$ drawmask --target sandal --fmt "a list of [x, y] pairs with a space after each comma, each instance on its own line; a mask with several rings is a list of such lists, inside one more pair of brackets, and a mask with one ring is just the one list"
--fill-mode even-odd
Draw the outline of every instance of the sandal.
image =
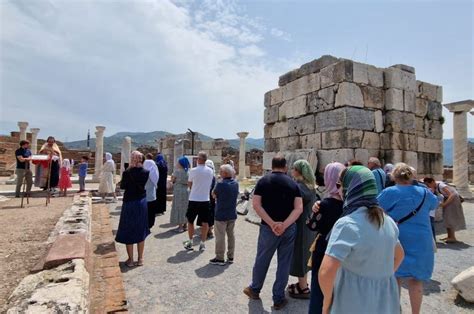
[[134, 264], [133, 260], [127, 260], [126, 262], [125, 260], [125, 265], [130, 268], [134, 267], [135, 266], [135, 262]]
[[307, 287], [303, 289], [301, 289], [298, 283], [296, 283], [288, 286], [288, 293], [290, 297], [298, 299], [309, 299], [310, 297], [310, 291], [309, 287]]
[[450, 243], [452, 244], [454, 243], [458, 243], [460, 242], [456, 239], [450, 239], [448, 238], [443, 241], [448, 244]]
[[136, 265], [139, 266], [143, 266], [144, 264], [144, 262], [142, 258], [140, 261], [139, 259]]

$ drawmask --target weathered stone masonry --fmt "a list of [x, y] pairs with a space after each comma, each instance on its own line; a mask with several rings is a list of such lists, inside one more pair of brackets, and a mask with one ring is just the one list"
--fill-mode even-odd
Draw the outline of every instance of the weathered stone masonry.
[[271, 158], [278, 152], [286, 153], [315, 151], [318, 161], [318, 170], [322, 172], [326, 164], [334, 160], [344, 162], [354, 158], [366, 163], [370, 156], [377, 156], [386, 163], [405, 162], [417, 168], [420, 175], [442, 175], [443, 158], [442, 153], [442, 87], [416, 80], [415, 68], [404, 65], [397, 65], [387, 68], [381, 68], [331, 56], [323, 56], [279, 77], [279, 87], [266, 93], [264, 101], [265, 142], [264, 169], [269, 170]]

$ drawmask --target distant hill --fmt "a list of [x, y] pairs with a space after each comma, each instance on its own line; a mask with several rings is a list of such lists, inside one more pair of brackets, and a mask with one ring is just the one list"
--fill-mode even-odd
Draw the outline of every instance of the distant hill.
[[[153, 132], [119, 132], [111, 136], [104, 137], [104, 151], [113, 153], [117, 153], [121, 151], [122, 144], [124, 136], [130, 136], [132, 140], [132, 148], [136, 148], [143, 145], [157, 146], [156, 140], [174, 134], [163, 131], [155, 131]], [[247, 138], [246, 150], [250, 150], [255, 148], [263, 150], [264, 144], [264, 138], [259, 139]], [[65, 142], [64, 145], [69, 149], [87, 149], [87, 140], [81, 140], [79, 141]], [[238, 149], [240, 144], [240, 139], [228, 139], [229, 143], [231, 147]], [[213, 138], [203, 134], [199, 133], [200, 140], [205, 141], [212, 141]], [[90, 146], [91, 150], [95, 151], [95, 138], [90, 138]]]
[[[444, 139], [443, 142], [443, 149], [444, 165], [452, 166], [453, 164], [453, 139]], [[474, 138], [468, 138], [469, 143], [470, 142], [474, 142]]]

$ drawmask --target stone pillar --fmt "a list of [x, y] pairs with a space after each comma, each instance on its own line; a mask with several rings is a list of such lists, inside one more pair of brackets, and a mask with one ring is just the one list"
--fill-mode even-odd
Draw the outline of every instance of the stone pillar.
[[245, 144], [245, 139], [248, 135], [250, 133], [246, 132], [240, 132], [236, 134], [240, 137], [239, 157], [239, 170], [238, 179], [241, 180], [245, 178], [246, 178], [246, 170], [245, 157], [246, 153]]
[[[37, 154], [37, 140], [38, 134], [40, 130], [39, 128], [31, 128], [30, 130], [32, 135], [31, 136], [31, 150], [32, 154]], [[31, 170], [34, 176], [35, 172], [35, 166], [32, 162], [31, 165]]]
[[453, 114], [453, 140], [454, 144], [453, 151], [453, 182], [460, 195], [468, 199], [473, 197], [469, 187], [468, 178], [468, 151], [467, 128], [467, 114], [474, 106], [474, 100], [467, 100], [443, 105]]
[[130, 163], [131, 149], [131, 139], [129, 136], [125, 136], [122, 143], [121, 156], [121, 162], [120, 169], [121, 175], [125, 170], [125, 163]]
[[103, 153], [104, 155], [103, 146], [103, 140], [105, 128], [104, 126], [96, 126], [96, 133], [95, 131], [96, 139], [95, 161], [95, 169], [94, 173], [93, 178], [94, 181], [98, 181], [100, 179], [101, 171], [103, 163]]
[[18, 122], [18, 126], [20, 130], [20, 141], [22, 140], [26, 140], [27, 136], [26, 129], [28, 126], [28, 122]]

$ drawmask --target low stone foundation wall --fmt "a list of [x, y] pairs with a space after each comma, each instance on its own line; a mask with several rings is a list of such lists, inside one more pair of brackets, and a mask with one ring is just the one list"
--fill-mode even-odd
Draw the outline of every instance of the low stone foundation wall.
[[9, 298], [10, 308], [7, 313], [20, 313], [58, 312], [67, 313], [88, 312], [88, 307], [90, 260], [89, 262], [91, 235], [91, 213], [92, 207], [91, 198], [84, 194], [75, 197], [72, 206], [65, 210], [48, 239], [49, 249], [45, 257], [34, 269], [32, 274], [24, 278]]

